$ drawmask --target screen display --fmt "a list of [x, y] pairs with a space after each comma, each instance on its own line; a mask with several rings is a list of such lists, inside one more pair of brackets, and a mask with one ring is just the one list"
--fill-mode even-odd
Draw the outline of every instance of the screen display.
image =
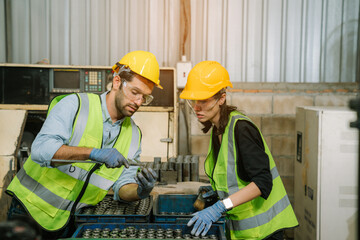
[[54, 88], [71, 89], [80, 89], [80, 72], [79, 70], [69, 69], [54, 69]]
[[160, 69], [160, 74], [159, 78], [160, 80], [160, 84], [163, 88], [164, 89], [160, 89], [156, 87], [154, 87], [152, 94], [154, 96], [154, 100], [151, 102], [149, 106], [154, 106], [173, 107], [174, 105], [174, 87], [175, 71], [172, 69]]
[[49, 92], [49, 69], [45, 68], [14, 67], [0, 67], [0, 84], [1, 82], [0, 91], [0, 99], [1, 103], [10, 104], [48, 104], [50, 99]]

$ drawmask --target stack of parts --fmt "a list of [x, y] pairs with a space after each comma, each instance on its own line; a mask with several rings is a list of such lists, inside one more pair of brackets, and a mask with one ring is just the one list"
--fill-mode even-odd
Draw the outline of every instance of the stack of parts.
[[166, 160], [168, 162], [161, 162], [161, 157], [155, 157], [153, 162], [149, 162], [144, 166], [154, 169], [157, 173], [159, 177], [158, 181], [165, 184], [175, 184], [178, 182], [199, 181], [199, 156], [195, 155], [188, 155], [184, 156], [180, 155], [177, 157], [172, 157]]
[[92, 207], [84, 208], [81, 213], [87, 215], [93, 215], [91, 214], [98, 215], [144, 215], [148, 212], [150, 204], [150, 197], [140, 200], [132, 202], [126, 203], [121, 202], [113, 200], [112, 196], [108, 195], [100, 202], [94, 207]]
[[207, 236], [198, 236], [198, 237], [191, 235], [192, 227], [188, 227], [185, 223], [179, 223], [175, 224], [167, 223], [130, 223], [116, 223], [110, 224], [99, 223], [95, 224], [82, 224], [75, 232], [72, 237], [77, 239], [81, 238], [86, 239], [97, 239], [101, 238], [106, 239], [111, 239], [115, 238], [120, 239], [211, 239], [226, 240], [225, 236], [224, 231], [221, 226], [216, 225], [212, 225], [209, 230]]
[[75, 213], [75, 221], [77, 225], [83, 223], [87, 223], [91, 222], [96, 223], [128, 222], [150, 222], [150, 214], [152, 209], [153, 203], [153, 198], [154, 197], [150, 196], [144, 199], [132, 202], [127, 203], [113, 200], [113, 195], [107, 195], [104, 199], [95, 206], [91, 207], [87, 207], [80, 210]]
[[[140, 239], [201, 239], [198, 237], [196, 237], [189, 234], [183, 234], [182, 229], [176, 229], [166, 228], [168, 229], [160, 228], [148, 228], [150, 229], [143, 228], [137, 229], [132, 226], [123, 229], [115, 228], [112, 230], [109, 228], [100, 229], [102, 228], [86, 229], [82, 234], [82, 238], [105, 238]], [[212, 234], [201, 238], [202, 239], [218, 239], [216, 235]]]

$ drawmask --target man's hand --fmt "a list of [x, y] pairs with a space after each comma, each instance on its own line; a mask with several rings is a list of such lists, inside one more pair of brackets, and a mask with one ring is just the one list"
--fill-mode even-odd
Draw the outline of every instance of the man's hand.
[[209, 230], [213, 222], [216, 222], [222, 215], [222, 213], [226, 212], [226, 209], [224, 204], [219, 200], [213, 205], [201, 211], [194, 213], [194, 217], [188, 222], [187, 226], [189, 226], [190, 227], [194, 222], [195, 224], [191, 232], [192, 235], [199, 236], [200, 234], [204, 237]]
[[138, 185], [138, 187], [137, 192], [140, 199], [143, 199], [149, 196], [150, 193], [154, 187], [158, 176], [154, 170], [150, 168], [144, 168], [136, 175], [135, 179]]
[[114, 148], [108, 148], [98, 149], [94, 148], [91, 152], [89, 158], [89, 159], [94, 160], [105, 163], [106, 167], [111, 168], [121, 167], [123, 165], [127, 168], [129, 168], [129, 164], [125, 157], [116, 149]]

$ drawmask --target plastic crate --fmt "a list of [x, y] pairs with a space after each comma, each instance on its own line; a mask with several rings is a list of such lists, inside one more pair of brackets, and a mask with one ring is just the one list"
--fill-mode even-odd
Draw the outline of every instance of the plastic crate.
[[[79, 226], [72, 236], [72, 238], [78, 239], [79, 238], [84, 238], [83, 235], [85, 232], [90, 230], [92, 231], [96, 229], [100, 229], [100, 232], [107, 227], [110, 232], [117, 228], [121, 231], [130, 227], [135, 228], [138, 232], [140, 229], [144, 229], [147, 231], [150, 229], [157, 231], [160, 229], [166, 231], [169, 229], [173, 230], [180, 229], [183, 237], [185, 233], [189, 236], [193, 226], [189, 227], [185, 224], [177, 223], [179, 224], [159, 223], [143, 223], [145, 224], [137, 223], [122, 223], [114, 224], [98, 223], [96, 224], [83, 224]], [[212, 225], [206, 236], [215, 235], [217, 240], [225, 240], [226, 238], [223, 229], [218, 225]], [[137, 235], [135, 238], [128, 237], [125, 239], [140, 239]], [[155, 239], [153, 238], [146, 238], [146, 234], [145, 237], [141, 237], [141, 239]], [[118, 239], [124, 239], [120, 235], [118, 232]], [[109, 239], [109, 238], [116, 239], [111, 237], [102, 237]], [[192, 240], [196, 236], [191, 236]], [[91, 240], [91, 234], [90, 237]]]
[[[184, 222], [186, 223], [193, 217], [192, 214], [197, 211], [193, 206], [193, 205], [197, 198], [197, 195], [183, 195], [177, 194], [179, 195], [162, 194], [164, 195], [158, 195], [154, 202], [153, 211], [154, 222], [175, 223], [179, 223]], [[223, 216], [215, 223], [221, 225], [225, 228], [225, 217]]]
[[[76, 211], [75, 216], [75, 224], [79, 225], [83, 223], [145, 223], [150, 222], [150, 216], [153, 205], [153, 197], [150, 195], [148, 198], [128, 203], [124, 203], [112, 200], [113, 196], [107, 195], [105, 199], [96, 206], [87, 208], [79, 209], [81, 210]], [[125, 212], [117, 213], [109, 213], [105, 212], [101, 214], [97, 213], [87, 213], [89, 209], [94, 209], [104, 203], [105, 200], [110, 201], [109, 198], [111, 198], [111, 203], [117, 203], [116, 208], [120, 210], [123, 206]], [[141, 201], [148, 201], [148, 206], [144, 214], [132, 214], [126, 213], [126, 208], [133, 208], [139, 205]]]

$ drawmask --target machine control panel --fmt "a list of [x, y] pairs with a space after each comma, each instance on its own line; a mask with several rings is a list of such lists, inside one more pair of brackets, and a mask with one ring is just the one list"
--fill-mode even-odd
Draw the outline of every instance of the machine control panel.
[[103, 71], [97, 71], [89, 70], [85, 70], [84, 75], [84, 91], [87, 92], [102, 92], [103, 90], [103, 85], [102, 87], [103, 79]]
[[50, 72], [50, 93], [64, 93], [81, 92], [85, 92], [100, 93], [105, 91], [105, 86], [108, 76], [111, 75], [112, 77], [112, 71], [105, 69], [52, 69]]
[[[51, 99], [58, 95], [64, 94], [86, 92], [99, 94], [111, 90], [113, 77], [113, 73], [110, 66], [78, 66], [60, 65], [6, 64], [0, 64], [0, 103], [5, 104], [49, 104]], [[154, 88], [152, 93], [154, 99], [149, 106], [170, 107], [174, 107], [174, 85], [176, 80], [175, 75], [175, 70], [172, 68], [161, 68], [159, 78], [164, 89]]]

